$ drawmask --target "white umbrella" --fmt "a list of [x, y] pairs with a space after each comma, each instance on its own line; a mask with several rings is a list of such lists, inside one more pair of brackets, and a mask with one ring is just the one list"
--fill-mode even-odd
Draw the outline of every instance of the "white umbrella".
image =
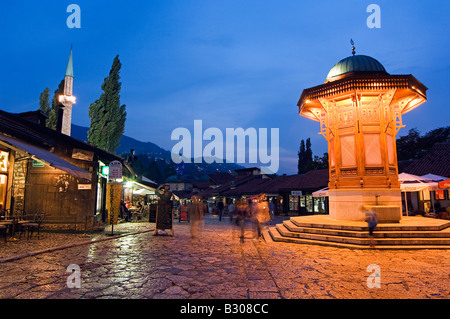
[[312, 193], [312, 196], [315, 197], [326, 197], [328, 196], [328, 192], [329, 188], [327, 187], [322, 189], [321, 189]]
[[445, 177], [437, 175], [431, 174], [426, 174], [428, 175], [424, 175], [420, 177], [422, 178], [433, 181], [433, 182], [437, 182], [442, 181], [448, 179], [448, 177]]
[[406, 192], [414, 192], [427, 190], [429, 191], [434, 190], [438, 188], [438, 183], [426, 178], [420, 176], [404, 173], [399, 174], [399, 179], [401, 191], [405, 193], [405, 202], [407, 215], [408, 215], [407, 196]]

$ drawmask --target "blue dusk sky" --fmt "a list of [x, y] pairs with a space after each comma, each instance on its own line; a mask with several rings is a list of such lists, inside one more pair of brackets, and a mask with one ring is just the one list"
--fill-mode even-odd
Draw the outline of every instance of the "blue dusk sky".
[[[74, 93], [78, 102], [74, 105], [72, 123], [89, 127], [88, 107], [101, 95], [101, 85], [108, 74], [115, 56], [119, 55], [122, 63], [121, 78], [122, 85], [121, 102], [127, 106], [126, 135], [142, 141], [150, 141], [168, 150], [177, 143], [170, 138], [174, 128], [185, 127], [193, 131], [194, 120], [203, 120], [203, 129], [217, 127], [225, 133], [226, 128], [280, 128], [280, 173], [295, 174], [297, 170], [297, 154], [301, 140], [311, 138], [313, 154], [321, 157], [327, 148], [325, 139], [318, 134], [319, 124], [298, 115], [297, 102], [303, 90], [324, 83], [328, 72], [340, 60], [351, 55], [350, 39], [354, 40], [357, 54], [369, 55], [381, 62], [389, 74], [412, 74], [428, 88], [428, 102], [404, 116], [405, 127], [398, 133], [405, 136], [412, 127], [423, 133], [449, 124], [450, 112], [447, 82], [450, 66], [449, 23], [450, 1], [382, 1], [345, 0], [341, 1], [195, 0], [154, 0], [146, 1], [88, 0], [46, 0], [42, 1], [2, 1], [0, 5], [0, 110], [16, 113], [37, 110], [40, 93], [48, 86], [53, 93], [64, 76], [70, 49], [73, 44], [74, 74]], [[65, 21], [72, 14], [65, 11], [72, 2], [81, 8], [81, 28], [69, 29]], [[366, 21], [370, 14], [366, 10], [371, 2], [379, 5], [381, 12], [381, 28], [368, 28]]]

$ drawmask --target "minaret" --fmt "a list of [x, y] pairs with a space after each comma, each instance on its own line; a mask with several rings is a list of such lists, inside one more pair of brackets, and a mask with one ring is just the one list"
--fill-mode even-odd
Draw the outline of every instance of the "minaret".
[[73, 95], [73, 66], [72, 47], [71, 49], [69, 59], [66, 70], [65, 79], [64, 90], [64, 94], [59, 96], [59, 101], [62, 105], [63, 113], [61, 128], [61, 133], [70, 136], [71, 134], [72, 105], [76, 103], [76, 99]]

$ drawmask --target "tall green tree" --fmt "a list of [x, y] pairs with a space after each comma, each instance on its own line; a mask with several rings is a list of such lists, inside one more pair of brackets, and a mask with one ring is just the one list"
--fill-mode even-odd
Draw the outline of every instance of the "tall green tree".
[[314, 169], [313, 153], [312, 153], [310, 137], [306, 141], [306, 145], [304, 140], [301, 140], [300, 147], [300, 149], [298, 153], [298, 174], [303, 174], [313, 169]]
[[300, 144], [300, 148], [298, 154], [298, 174], [300, 174], [304, 173], [303, 168], [304, 162], [305, 164], [306, 154], [305, 141], [303, 140], [301, 140]]
[[41, 111], [48, 116], [51, 109], [50, 104], [50, 100], [49, 102], [50, 96], [49, 91], [50, 93], [50, 88], [47, 87], [40, 95], [39, 100], [39, 110]]
[[105, 92], [101, 94], [100, 98], [89, 106], [89, 116], [91, 120], [90, 127], [88, 134], [88, 139], [90, 143], [98, 147], [111, 153], [114, 153], [120, 145], [120, 140], [124, 132], [126, 117], [126, 105], [120, 105], [120, 95], [121, 85], [119, 73], [122, 65], [117, 54], [114, 60], [108, 77], [105, 78], [101, 88]]
[[52, 101], [51, 105], [51, 109], [50, 109], [48, 114], [48, 118], [46, 122], [46, 126], [49, 128], [56, 130], [57, 126], [60, 101], [59, 103], [59, 96], [64, 94], [64, 83], [65, 85], [64, 79], [59, 83], [57, 91], [55, 90]]

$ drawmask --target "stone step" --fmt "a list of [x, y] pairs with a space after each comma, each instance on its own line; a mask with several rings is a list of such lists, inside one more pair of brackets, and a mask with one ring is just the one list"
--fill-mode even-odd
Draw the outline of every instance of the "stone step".
[[271, 243], [273, 242], [273, 239], [268, 228], [264, 228], [266, 229], [263, 229], [262, 234], [263, 238], [266, 242]]
[[[294, 232], [317, 234], [326, 235], [350, 237], [365, 238], [369, 238], [368, 229], [364, 230], [348, 230], [329, 228], [325, 228], [315, 227], [315, 225], [311, 225], [314, 227], [303, 227], [296, 224], [291, 220], [286, 220], [282, 223], [289, 231]], [[392, 230], [386, 228], [383, 230], [375, 229], [374, 234], [374, 238], [450, 238], [450, 227], [440, 231], [432, 231], [418, 230], [414, 231]]]
[[294, 243], [299, 244], [306, 244], [317, 245], [330, 246], [344, 248], [348, 248], [355, 249], [353, 248], [362, 249], [367, 249], [371, 246], [365, 245], [353, 245], [335, 242], [331, 242], [321, 241], [306, 239], [301, 238], [289, 237], [284, 236], [279, 232], [277, 227], [269, 227], [269, 233], [271, 236], [273, 241], [276, 242]]
[[[368, 231], [367, 223], [360, 221], [341, 221], [332, 219], [327, 215], [312, 215], [310, 216], [303, 216], [291, 217], [290, 219], [292, 223], [299, 227], [333, 229], [337, 230], [358, 231]], [[379, 223], [375, 230], [376, 231], [440, 231], [450, 227], [450, 221], [416, 216], [411, 217], [404, 217], [400, 223]]]
[[348, 241], [331, 241], [324, 236], [320, 239], [314, 238], [305, 238], [286, 236], [289, 232], [281, 223], [275, 227], [270, 227], [268, 231], [271, 237], [274, 242], [281, 242], [303, 244], [320, 245], [344, 248], [357, 249], [450, 249], [450, 244], [442, 244], [442, 242], [436, 245], [429, 241], [425, 244], [419, 244], [411, 241], [407, 242], [404, 241], [398, 244], [391, 244], [387, 245], [379, 240], [376, 240], [375, 246], [374, 248], [370, 247], [368, 239], [364, 241], [360, 241], [359, 243], [355, 243], [350, 240]]
[[[282, 224], [277, 224], [276, 228], [280, 234], [284, 237], [296, 238], [312, 240], [316, 241], [338, 243], [354, 245], [368, 246], [370, 243], [370, 238], [362, 238], [347, 236], [336, 235], [318, 234], [312, 233], [292, 232]], [[376, 238], [376, 245], [424, 245], [450, 245], [450, 238]]]

